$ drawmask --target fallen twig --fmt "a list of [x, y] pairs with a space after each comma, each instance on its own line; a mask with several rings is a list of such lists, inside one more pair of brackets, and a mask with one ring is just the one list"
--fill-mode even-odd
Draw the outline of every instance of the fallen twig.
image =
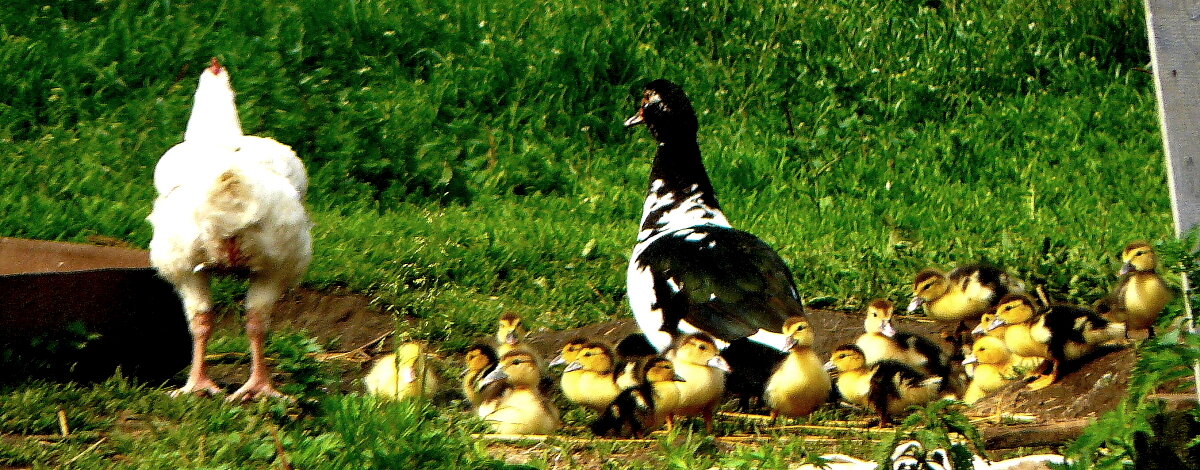
[[106, 436], [102, 438], [63, 464], [61, 467], [65, 467], [69, 466], [80, 458], [94, 450], [107, 440]]

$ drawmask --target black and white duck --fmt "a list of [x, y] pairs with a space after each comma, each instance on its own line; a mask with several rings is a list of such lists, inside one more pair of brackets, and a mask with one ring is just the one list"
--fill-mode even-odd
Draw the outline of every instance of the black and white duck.
[[770, 346], [779, 353], [773, 359], [781, 359], [786, 339], [781, 330], [787, 318], [805, 314], [789, 268], [772, 248], [753, 234], [732, 228], [721, 208], [702, 160], [697, 137], [698, 124], [696, 114], [682, 88], [663, 78], [647, 83], [637, 113], [624, 122], [627, 127], [644, 124], [659, 144], [652, 164], [639, 232], [628, 268], [627, 282], [629, 302], [642, 332], [658, 351], [666, 351], [687, 335], [701, 333], [712, 336], [721, 349], [744, 338]]

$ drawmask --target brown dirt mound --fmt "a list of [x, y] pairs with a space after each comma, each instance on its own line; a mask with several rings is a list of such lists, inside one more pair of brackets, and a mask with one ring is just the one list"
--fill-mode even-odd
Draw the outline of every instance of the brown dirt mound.
[[[974, 405], [973, 412], [980, 414], [1011, 413], [1031, 413], [1048, 420], [1063, 420], [1094, 417], [1115, 407], [1125, 392], [1134, 358], [1133, 351], [1125, 350], [1099, 357], [1061, 378], [1059, 382], [1039, 391], [1030, 391], [1016, 383]], [[318, 291], [301, 288], [288, 295], [281, 303], [272, 320], [272, 329], [305, 330], [323, 342], [335, 341], [342, 350], [353, 350], [378, 339], [394, 329], [396, 318], [371, 303], [367, 296], [338, 290]], [[132, 249], [0, 238], [0, 273], [58, 272], [104, 268], [145, 268], [148, 264], [145, 251]], [[576, 336], [600, 337], [615, 343], [637, 328], [630, 317], [564, 331], [540, 331], [530, 334], [529, 343], [546, 358], [552, 357], [566, 340]], [[820, 355], [827, 356], [837, 345], [852, 342], [861, 332], [863, 315], [820, 310], [812, 310], [809, 318], [818, 334], [814, 347]], [[940, 341], [944, 348], [950, 346], [938, 336], [941, 325], [921, 319], [900, 317], [896, 324], [898, 329], [922, 334]], [[224, 315], [219, 326], [239, 330], [242, 326], [238, 315]], [[186, 328], [181, 320], [171, 328]]]

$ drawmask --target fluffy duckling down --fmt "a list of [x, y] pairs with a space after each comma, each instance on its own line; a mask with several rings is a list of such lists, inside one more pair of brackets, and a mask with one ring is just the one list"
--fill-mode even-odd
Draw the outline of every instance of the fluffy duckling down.
[[1123, 266], [1120, 272], [1120, 278], [1114, 291], [1097, 303], [1097, 307], [1109, 320], [1126, 324], [1127, 332], [1146, 330], [1151, 338], [1155, 334], [1153, 327], [1165, 306], [1174, 298], [1175, 292], [1157, 272], [1157, 256], [1152, 246], [1145, 242], [1138, 241], [1127, 245], [1122, 253]]
[[1063, 362], [1078, 360], [1092, 353], [1099, 345], [1124, 336], [1125, 329], [1123, 324], [1110, 322], [1088, 309], [1066, 305], [1052, 305], [1039, 312], [1032, 299], [1024, 295], [1011, 295], [1005, 297], [996, 308], [996, 320], [992, 322], [993, 327], [1008, 325], [1005, 335], [1005, 343], [1009, 350], [1023, 356], [1033, 356], [1049, 359], [1044, 373], [1028, 386], [1032, 389], [1041, 389], [1055, 382]]
[[624, 389], [591, 428], [594, 433], [601, 436], [613, 434], [640, 437], [666, 423], [668, 432], [674, 427], [674, 415], [680, 403], [680, 394], [678, 383], [686, 381], [677, 374], [671, 361], [661, 357], [654, 357], [640, 363], [637, 373], [640, 383], [636, 386]]
[[472, 406], [478, 406], [483, 397], [479, 385], [483, 378], [497, 366], [499, 359], [495, 351], [491, 346], [484, 344], [476, 344], [467, 350], [464, 356], [464, 370], [462, 374], [462, 392]]
[[914, 297], [908, 307], [910, 313], [922, 307], [929, 318], [943, 322], [958, 322], [975, 318], [993, 306], [1007, 294], [1024, 292], [1024, 285], [997, 267], [984, 264], [973, 264], [957, 268], [947, 273], [934, 269], [927, 269], [920, 272], [915, 276], [913, 285]]
[[[529, 353], [519, 350], [510, 352], [501, 358], [498, 366], [484, 377], [479, 384], [480, 390], [485, 392], [477, 411], [478, 416], [489, 423], [495, 432], [505, 434], [550, 434], [561, 426], [558, 409], [542, 395], [539, 389], [541, 374], [538, 360]], [[492, 384], [501, 384], [497, 387], [491, 387]]]
[[[997, 338], [1007, 347], [1005, 343], [1005, 338], [1009, 326], [1006, 324], [1001, 324], [994, 328], [990, 328], [995, 322], [996, 317], [995, 310], [990, 310], [981, 316], [979, 325], [972, 331], [972, 335], [976, 337], [976, 342], [980, 338], [985, 336]], [[1009, 350], [1010, 358], [1017, 375], [1021, 375], [1021, 371], [1033, 369], [1040, 365], [1043, 359], [1038, 356], [1026, 356], [1020, 355]], [[968, 376], [972, 376], [976, 363], [968, 364], [964, 363], [964, 367], [967, 372]]]
[[568, 364], [563, 373], [563, 378], [561, 382], [563, 394], [572, 403], [602, 412], [608, 407], [621, 391], [616, 381], [615, 370], [616, 365], [615, 356], [611, 348], [601, 342], [588, 342], [577, 353], [575, 360]]
[[789, 417], [800, 417], [809, 415], [828, 400], [832, 386], [831, 378], [813, 349], [813, 333], [807, 320], [802, 317], [791, 317], [784, 323], [783, 332], [787, 337], [785, 344], [788, 350], [788, 356], [778, 366], [768, 381], [765, 389], [764, 398], [771, 411], [772, 418], [782, 415]]
[[495, 339], [497, 344], [496, 351], [498, 355], [502, 356], [515, 349], [524, 347], [523, 342], [527, 333], [527, 330], [521, 317], [516, 314], [511, 312], [507, 312], [498, 319]]
[[672, 362], [676, 371], [685, 381], [678, 384], [680, 392], [680, 404], [676, 416], [702, 416], [707, 430], [711, 432], [714, 412], [724, 394], [726, 377], [730, 370], [728, 363], [721, 357], [715, 341], [705, 333], [683, 336], [678, 347], [669, 351], [668, 357]]
[[431, 396], [437, 391], [438, 379], [427, 363], [427, 359], [422, 346], [418, 343], [410, 342], [401, 345], [394, 354], [388, 354], [377, 360], [368, 374], [363, 380], [368, 393], [391, 398], [402, 398], [416, 396]]
[[940, 346], [932, 340], [920, 335], [896, 331], [894, 324], [894, 305], [890, 300], [878, 299], [868, 305], [864, 322], [864, 332], [854, 343], [863, 351], [868, 366], [883, 360], [893, 360], [901, 362], [930, 375], [948, 377], [950, 370], [948, 359]]
[[862, 350], [851, 344], [845, 344], [835, 349], [830, 360], [825, 366], [829, 370], [838, 370], [835, 386], [842, 399], [851, 404], [874, 410], [879, 414], [881, 426], [890, 425], [893, 417], [905, 412], [910, 406], [922, 405], [937, 398], [943, 378], [928, 376], [898, 361], [884, 360], [867, 367]]
[[964, 359], [964, 365], [974, 364], [974, 374], [961, 401], [969, 404], [973, 403], [997, 390], [1009, 382], [1017, 378], [1017, 373], [1014, 369], [1014, 363], [1010, 352], [1002, 339], [991, 336], [985, 336], [978, 339], [972, 347], [972, 353]]

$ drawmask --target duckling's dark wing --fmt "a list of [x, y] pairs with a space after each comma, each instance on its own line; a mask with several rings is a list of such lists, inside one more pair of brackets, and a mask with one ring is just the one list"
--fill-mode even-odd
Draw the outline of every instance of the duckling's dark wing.
[[618, 357], [629, 358], [636, 358], [648, 356], [654, 356], [659, 353], [649, 341], [643, 333], [634, 333], [626, 336], [616, 345], [615, 351]]
[[788, 316], [803, 315], [803, 307], [798, 298], [791, 273], [777, 253], [759, 238], [747, 232], [725, 227], [703, 225], [674, 231], [654, 240], [638, 255], [636, 262], [639, 267], [648, 268], [652, 275], [656, 308], [662, 309], [664, 318], [662, 330], [675, 333], [681, 320], [726, 342], [755, 334], [761, 329], [778, 333]]
[[[629, 435], [640, 436], [654, 412], [653, 388], [649, 382], [644, 382], [636, 386], [626, 389], [619, 394], [600, 417], [591, 426], [591, 430], [598, 436], [606, 436], [610, 435], [623, 436]], [[624, 432], [628, 428], [628, 435]]]
[[927, 359], [926, 367], [932, 375], [936, 375], [945, 378], [950, 376], [950, 368], [949, 359], [940, 345], [928, 338], [919, 334], [903, 332], [898, 332], [895, 337], [896, 341], [900, 343], [905, 349], [913, 350]]
[[977, 276], [980, 284], [991, 289], [993, 293], [990, 300], [994, 304], [1010, 293], [1012, 286], [1020, 286], [1019, 282], [1011, 277], [1002, 269], [994, 265], [983, 263], [976, 263], [958, 267], [947, 273], [947, 279], [956, 284], [959, 289], [965, 289], [971, 277]]
[[1104, 330], [1109, 327], [1110, 322], [1092, 310], [1071, 305], [1053, 305], [1044, 312], [1044, 324], [1049, 330], [1051, 335], [1048, 347], [1052, 354], [1061, 359], [1066, 343], [1089, 343], [1086, 332]]
[[732, 372], [730, 378], [726, 383], [726, 390], [728, 394], [739, 397], [738, 407], [740, 412], [751, 412], [750, 401], [756, 398], [761, 405], [765, 387], [775, 370], [786, 357], [786, 353], [781, 352], [773, 348], [751, 340], [742, 338], [731, 342], [729, 346], [721, 352], [721, 356], [726, 360]]
[[873, 372], [870, 382], [870, 390], [868, 394], [868, 399], [877, 410], [886, 410], [888, 401], [900, 398], [900, 387], [919, 387], [921, 382], [929, 378], [927, 375], [901, 362], [893, 360], [881, 360], [872, 367]]

